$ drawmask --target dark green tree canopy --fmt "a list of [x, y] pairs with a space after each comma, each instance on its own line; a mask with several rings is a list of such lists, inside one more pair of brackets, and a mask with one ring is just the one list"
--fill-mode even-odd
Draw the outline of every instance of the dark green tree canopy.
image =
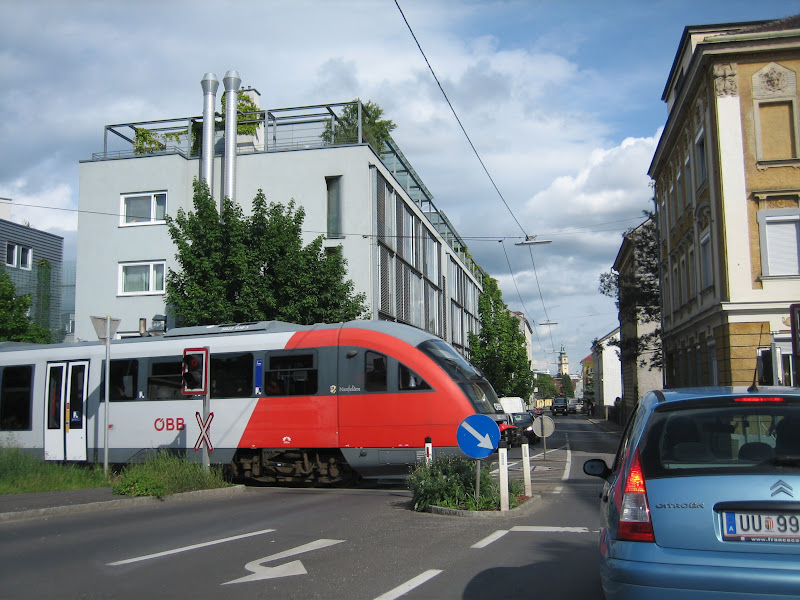
[[51, 333], [49, 329], [33, 322], [28, 316], [32, 300], [30, 295], [17, 296], [15, 287], [8, 273], [4, 268], [0, 268], [0, 341], [8, 341], [34, 343], [51, 343]]
[[177, 248], [176, 258], [181, 270], [167, 273], [166, 301], [177, 322], [183, 326], [268, 320], [278, 320], [302, 324], [344, 321], [366, 317], [364, 294], [355, 294], [353, 282], [346, 279], [346, 262], [339, 251], [327, 252], [320, 237], [303, 247], [301, 235], [305, 212], [291, 201], [287, 206], [267, 202], [261, 189], [253, 201], [252, 215], [245, 217], [240, 206], [225, 198], [219, 212], [205, 182], [194, 181], [194, 213], [179, 210], [175, 218], [166, 217], [170, 235]]
[[565, 396], [570, 397], [574, 397], [574, 387], [572, 381], [568, 373], [563, 373], [560, 377], [561, 389], [561, 393]]
[[[635, 269], [628, 273], [607, 272], [601, 275], [599, 290], [602, 294], [615, 299], [621, 319], [632, 319], [641, 323], [661, 323], [661, 293], [659, 275], [659, 260], [658, 233], [654, 213], [643, 211], [648, 220], [636, 228], [630, 228], [624, 235], [634, 246]], [[661, 327], [633, 339], [611, 343], [620, 347], [621, 355], [638, 361], [641, 366], [648, 366], [652, 369], [662, 367]]]
[[481, 331], [478, 336], [471, 332], [469, 336], [470, 357], [474, 365], [480, 368], [499, 396], [519, 396], [527, 400], [533, 391], [533, 377], [525, 347], [525, 339], [520, 329], [519, 320], [510, 313], [503, 301], [502, 294], [495, 279], [485, 276], [483, 280], [483, 291], [479, 299], [479, 312], [481, 323]]
[[[383, 111], [378, 104], [368, 101], [362, 104], [362, 138], [379, 154], [383, 151], [392, 131], [396, 128], [396, 124], [390, 120], [382, 120]], [[335, 124], [329, 119], [321, 136], [324, 141], [333, 144], [358, 142], [358, 104], [353, 104], [345, 106], [341, 117], [335, 120]], [[361, 101], [357, 98], [352, 102], [356, 103]]]
[[540, 374], [535, 378], [534, 385], [538, 388], [537, 397], [542, 398], [553, 398], [559, 393], [552, 376], [545, 374]]

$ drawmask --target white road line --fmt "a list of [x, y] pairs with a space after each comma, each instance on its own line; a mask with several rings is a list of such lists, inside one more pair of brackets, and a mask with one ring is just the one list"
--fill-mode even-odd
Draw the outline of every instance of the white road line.
[[569, 479], [571, 460], [571, 451], [569, 441], [569, 436], [565, 435], [566, 442], [565, 445], [567, 454], [566, 461], [565, 469], [561, 479], [565, 481]]
[[547, 533], [593, 533], [588, 528], [584, 527], [554, 526], [515, 526], [511, 528], [511, 532], [524, 532]]
[[119, 561], [107, 563], [107, 566], [116, 566], [133, 563], [160, 557], [188, 551], [205, 547], [237, 540], [255, 536], [275, 531], [274, 529], [266, 529], [253, 532], [192, 545], [147, 555]]
[[498, 539], [499, 539], [509, 532], [506, 530], [498, 530], [492, 534], [472, 545], [471, 548], [479, 549], [487, 546]]
[[424, 572], [416, 577], [401, 585], [375, 598], [374, 600], [394, 600], [404, 595], [410, 591], [426, 582], [443, 571], [433, 569]]

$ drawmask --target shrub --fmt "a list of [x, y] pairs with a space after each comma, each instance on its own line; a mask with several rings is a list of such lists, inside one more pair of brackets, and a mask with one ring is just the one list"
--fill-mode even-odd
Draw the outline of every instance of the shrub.
[[[408, 485], [412, 492], [412, 501], [414, 510], [421, 511], [432, 505], [448, 508], [466, 510], [500, 510], [500, 489], [498, 483], [493, 480], [489, 467], [482, 464], [480, 474], [480, 494], [476, 501], [475, 494], [476, 468], [475, 461], [464, 457], [450, 456], [429, 462], [418, 464], [412, 471], [407, 480]], [[510, 481], [509, 486], [510, 505], [515, 507], [522, 488], [520, 482]]]
[[185, 457], [166, 451], [160, 451], [147, 458], [144, 463], [128, 465], [123, 470], [113, 488], [114, 493], [119, 495], [163, 497], [170, 494], [205, 489], [225, 487], [231, 485], [223, 479], [221, 467], [213, 467], [208, 472], [202, 464], [190, 461]]
[[8, 494], [65, 490], [104, 487], [109, 485], [102, 468], [98, 468], [94, 465], [52, 462], [38, 458], [18, 447], [0, 445], [0, 494]]

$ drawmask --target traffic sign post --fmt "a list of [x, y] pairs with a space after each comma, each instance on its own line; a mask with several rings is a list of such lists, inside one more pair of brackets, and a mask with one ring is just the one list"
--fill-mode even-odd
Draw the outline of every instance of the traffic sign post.
[[553, 420], [547, 416], [540, 416], [535, 419], [533, 423], [533, 430], [536, 435], [542, 438], [543, 442], [543, 460], [546, 460], [546, 454], [547, 448], [545, 439], [554, 433], [555, 427]]
[[480, 477], [481, 459], [487, 457], [497, 448], [500, 438], [500, 432], [497, 423], [487, 415], [473, 414], [465, 418], [460, 424], [457, 430], [457, 440], [459, 447], [466, 455], [476, 459], [476, 479], [475, 498], [477, 503], [480, 493]]

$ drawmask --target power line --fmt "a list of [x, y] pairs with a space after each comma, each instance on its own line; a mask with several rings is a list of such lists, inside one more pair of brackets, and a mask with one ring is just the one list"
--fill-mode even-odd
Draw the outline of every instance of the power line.
[[396, 5], [432, 75], [444, 97], [454, 116], [478, 160], [501, 200], [522, 232], [527, 236], [527, 233], [516, 217], [493, 179], [479, 153], [472, 142], [462, 123], [425, 54], [414, 32], [404, 14], [399, 4], [398, 0], [394, 0]]

